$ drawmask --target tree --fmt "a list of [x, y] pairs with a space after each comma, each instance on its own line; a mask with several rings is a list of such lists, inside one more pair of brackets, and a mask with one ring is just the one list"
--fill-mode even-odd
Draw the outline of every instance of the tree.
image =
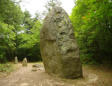
[[[20, 44], [19, 43], [19, 48], [18, 53], [19, 51], [18, 55], [20, 57], [21, 56], [23, 57], [21, 58], [26, 57], [29, 59], [27, 60], [34, 61], [41, 60], [40, 51], [40, 46], [39, 48], [40, 42], [40, 29], [42, 24], [41, 23], [39, 20], [36, 20], [37, 16], [36, 18], [31, 19], [35, 21], [29, 23], [33, 24], [32, 25], [32, 28], [31, 26], [29, 30], [26, 28], [26, 30], [22, 33], [19, 34]], [[28, 30], [28, 32], [26, 31]]]
[[13, 60], [15, 56], [18, 56], [18, 59], [21, 60], [25, 57], [29, 58], [28, 59], [28, 60], [33, 61], [41, 60], [39, 44], [40, 40], [40, 29], [42, 24], [41, 23], [39, 19], [39, 14], [37, 13], [35, 17], [36, 18], [31, 18], [31, 16], [29, 12], [28, 11], [22, 12], [18, 3], [20, 3], [17, 1], [16, 3], [15, 0], [0, 0], [0, 62], [6, 62], [6, 60]]
[[5, 58], [9, 59], [13, 58], [15, 54], [17, 43], [17, 35], [19, 34], [16, 34], [20, 31], [23, 20], [24, 15], [19, 6], [20, 5], [15, 4], [12, 0], [0, 0], [0, 36], [2, 36], [0, 39], [1, 42], [0, 43], [1, 48], [0, 53], [0, 57], [1, 55], [2, 60], [0, 60], [1, 61], [3, 61], [3, 59], [7, 59]]
[[7, 57], [12, 57], [13, 56], [13, 52], [15, 49], [15, 42], [14, 44], [15, 37], [15, 33], [13, 32], [14, 28], [12, 25], [10, 25], [0, 22], [0, 33], [1, 31], [0, 36], [0, 62], [6, 62], [7, 59], [9, 59], [5, 57], [9, 56]]
[[61, 4], [60, 0], [49, 0], [46, 2], [45, 9], [46, 7], [46, 11], [43, 12], [44, 17], [53, 7], [57, 6], [61, 6]]
[[94, 62], [98, 62], [102, 63], [102, 62], [107, 60], [110, 61], [112, 60], [112, 54], [111, 56], [112, 50], [112, 49], [108, 50], [110, 46], [111, 48], [112, 46], [112, 14], [112, 2], [109, 2], [109, 0], [77, 0], [75, 4], [76, 4], [72, 11], [71, 17], [70, 17], [74, 27], [76, 36], [80, 47], [81, 54], [81, 58], [83, 61], [84, 62], [90, 62], [90, 61]]

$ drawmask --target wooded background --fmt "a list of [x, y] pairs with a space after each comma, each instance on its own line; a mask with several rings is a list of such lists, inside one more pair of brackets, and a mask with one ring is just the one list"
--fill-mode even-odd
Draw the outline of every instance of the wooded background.
[[[74, 7], [70, 16], [71, 21], [73, 25], [74, 29], [75, 36], [77, 40], [80, 50], [80, 56], [82, 63], [90, 64], [105, 63], [112, 63], [112, 1], [110, 0], [75, 0], [74, 3]], [[42, 14], [36, 13], [35, 17], [32, 18], [32, 17], [28, 11], [23, 12], [20, 7], [19, 2], [15, 2], [14, 0], [0, 0], [0, 63], [3, 63], [9, 61], [13, 61], [15, 56], [17, 56], [20, 61], [26, 56], [29, 61], [39, 61], [41, 60], [40, 49], [40, 30], [42, 26], [43, 22], [43, 19], [39, 19], [41, 18], [39, 16]], [[60, 0], [49, 0], [45, 7], [46, 7], [46, 11], [47, 10], [44, 16], [46, 16], [48, 12], [52, 9], [53, 6], [59, 6], [62, 4], [58, 1]]]

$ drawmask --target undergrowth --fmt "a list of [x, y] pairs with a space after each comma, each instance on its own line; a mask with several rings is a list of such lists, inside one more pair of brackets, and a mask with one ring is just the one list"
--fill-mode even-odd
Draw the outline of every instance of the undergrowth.
[[13, 71], [13, 65], [11, 63], [7, 63], [5, 64], [0, 64], [0, 72], [4, 72], [9, 73], [12, 71]]

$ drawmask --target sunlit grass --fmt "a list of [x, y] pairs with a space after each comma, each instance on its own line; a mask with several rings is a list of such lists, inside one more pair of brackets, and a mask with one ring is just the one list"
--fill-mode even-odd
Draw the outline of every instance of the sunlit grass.
[[13, 71], [14, 71], [14, 67], [15, 68], [13, 63], [7, 63], [3, 64], [0, 64], [0, 77], [5, 76], [9, 74]]

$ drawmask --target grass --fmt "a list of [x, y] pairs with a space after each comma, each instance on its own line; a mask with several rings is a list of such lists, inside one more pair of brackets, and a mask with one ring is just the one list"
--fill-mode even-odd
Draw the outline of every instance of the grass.
[[14, 72], [14, 67], [13, 63], [8, 63], [4, 64], [0, 64], [0, 77], [10, 74], [13, 70]]

